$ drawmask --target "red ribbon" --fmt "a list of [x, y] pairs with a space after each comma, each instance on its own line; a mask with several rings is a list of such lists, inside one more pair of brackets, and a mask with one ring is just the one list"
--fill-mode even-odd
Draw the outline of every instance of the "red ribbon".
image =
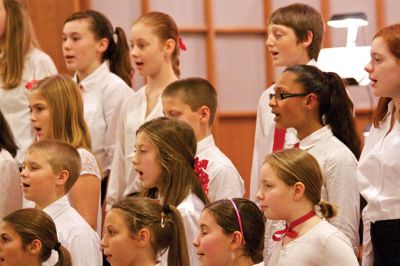
[[183, 41], [181, 37], [179, 36], [178, 38], [179, 48], [182, 50], [186, 51], [187, 50], [186, 46]]
[[30, 82], [26, 83], [25, 88], [28, 90], [30, 90], [36, 86], [39, 81], [40, 80], [31, 80]]
[[298, 219], [294, 221], [288, 226], [287, 223], [285, 229], [277, 231], [273, 234], [272, 239], [275, 241], [280, 241], [285, 235], [290, 238], [295, 238], [299, 235], [298, 234], [297, 232], [293, 230], [293, 228], [303, 223], [311, 218], [316, 215], [315, 211], [313, 210], [303, 216]]
[[199, 160], [199, 158], [197, 157], [195, 157], [194, 167], [194, 171], [198, 178], [199, 178], [200, 182], [201, 183], [206, 194], [208, 193], [208, 191], [209, 175], [203, 170], [206, 170], [208, 165], [208, 160]]

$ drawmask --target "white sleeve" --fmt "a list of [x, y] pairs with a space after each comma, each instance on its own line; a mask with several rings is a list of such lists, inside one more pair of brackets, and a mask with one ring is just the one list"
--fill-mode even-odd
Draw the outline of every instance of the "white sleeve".
[[97, 177], [97, 178], [101, 179], [100, 172], [97, 162], [93, 154], [83, 148], [79, 148], [78, 151], [80, 155], [81, 159], [81, 170], [80, 175], [86, 175], [84, 174], [93, 175]]
[[321, 265], [328, 266], [336, 266], [340, 265], [351, 266], [358, 266], [359, 264], [350, 244], [350, 243], [346, 236], [338, 232], [333, 234], [328, 238], [324, 244], [323, 254], [320, 254], [321, 258]]
[[120, 115], [120, 111], [124, 98], [128, 96], [131, 90], [129, 87], [122, 83], [117, 84], [112, 88], [108, 88], [102, 96], [103, 110], [107, 128], [105, 134], [104, 139], [105, 161], [104, 169], [110, 169], [114, 153], [114, 149], [117, 138], [116, 134], [117, 122]]
[[260, 170], [266, 155], [271, 153], [274, 134], [271, 130], [273, 122], [271, 118], [271, 124], [267, 125], [264, 123], [267, 122], [263, 119], [263, 115], [270, 115], [272, 118], [272, 114], [266, 114], [266, 112], [270, 112], [270, 108], [268, 105], [269, 93], [273, 92], [272, 86], [265, 91], [264, 91], [260, 98], [258, 105], [257, 112], [256, 120], [255, 135], [253, 155], [251, 171], [250, 182], [250, 199], [255, 201], [255, 197], [257, 192], [259, 188], [259, 180]]
[[193, 244], [192, 244], [195, 239], [197, 238], [199, 231], [198, 219], [195, 214], [187, 210], [183, 209], [179, 209], [180, 214], [181, 214], [185, 229], [186, 236], [188, 248], [190, 264], [192, 266], [200, 266], [200, 262], [198, 258], [196, 250]]
[[106, 198], [106, 211], [110, 210], [113, 204], [122, 198], [126, 185], [126, 171], [125, 165], [126, 161], [125, 146], [125, 140], [126, 106], [126, 100], [121, 108], [120, 113], [120, 118], [118, 121], [116, 129], [116, 140], [114, 152], [108, 184]]
[[88, 233], [82, 232], [78, 233], [71, 238], [69, 244], [68, 250], [70, 251], [72, 260], [72, 264], [75, 266], [102, 266], [102, 257], [100, 249], [100, 242], [97, 233], [93, 232], [86, 232]]
[[34, 60], [33, 64], [33, 79], [38, 80], [42, 79], [48, 76], [57, 74], [57, 70], [55, 65], [51, 58], [46, 54], [43, 53], [38, 60]]
[[208, 196], [210, 201], [214, 201], [222, 199], [239, 198], [243, 197], [244, 191], [244, 184], [242, 179], [240, 175], [234, 166], [224, 165], [220, 165], [213, 173], [214, 176], [210, 179]]
[[357, 162], [349, 152], [350, 151], [339, 151], [325, 163], [324, 169], [326, 190], [328, 194], [328, 201], [334, 204], [338, 207], [338, 214], [335, 218], [329, 219], [329, 222], [343, 232], [349, 239], [356, 255], [358, 253], [359, 243], [359, 235], [358, 231], [360, 218], [360, 200], [356, 177], [357, 166]]
[[[17, 164], [10, 155], [10, 159], [5, 159], [0, 160], [0, 176], [1, 174], [0, 183], [0, 217], [3, 217], [11, 212], [16, 210], [22, 208], [22, 193], [20, 185], [19, 170]], [[6, 152], [5, 151], [0, 151], [2, 153]]]

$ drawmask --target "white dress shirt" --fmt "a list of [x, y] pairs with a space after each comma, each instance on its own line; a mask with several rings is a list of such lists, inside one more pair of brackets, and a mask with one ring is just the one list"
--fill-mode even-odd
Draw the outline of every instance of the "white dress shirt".
[[153, 109], [146, 117], [147, 103], [145, 86], [141, 88], [134, 94], [125, 99], [120, 112], [120, 119], [118, 122], [116, 136], [116, 143], [107, 192], [106, 201], [106, 210], [110, 209], [114, 203], [131, 193], [139, 191], [139, 182], [137, 182], [137, 174], [134, 170], [131, 162], [133, 157], [136, 140], [136, 132], [142, 124], [155, 118], [163, 116], [163, 111], [161, 97], [161, 95]]
[[[192, 266], [200, 266], [200, 262], [197, 253], [196, 249], [192, 243], [197, 237], [199, 233], [199, 219], [202, 211], [205, 205], [197, 196], [191, 193], [188, 197], [183, 200], [177, 207], [178, 211], [179, 211], [182, 218], [184, 224], [188, 249], [190, 264]], [[168, 259], [168, 251], [160, 258], [162, 265], [167, 265]]]
[[322, 220], [307, 232], [286, 245], [282, 245], [282, 240], [275, 243], [273, 252], [267, 266], [274, 266], [278, 265], [283, 266], [339, 266], [357, 266], [359, 265], [348, 238], [340, 231], [326, 221]]
[[[53, 220], [56, 226], [58, 239], [60, 243], [68, 249], [71, 255], [73, 266], [102, 266], [102, 258], [100, 250], [100, 239], [98, 235], [70, 204], [67, 197], [63, 196], [62, 198], [43, 209]], [[42, 265], [54, 265], [58, 259], [55, 251], [53, 250], [50, 259]]]
[[57, 70], [51, 58], [40, 50], [36, 48], [32, 48], [30, 52], [25, 56], [24, 67], [21, 81], [16, 88], [10, 89], [4, 89], [2, 80], [0, 77], [0, 109], [8, 122], [14, 135], [17, 144], [19, 149], [15, 158], [18, 164], [22, 165], [23, 160], [26, 148], [34, 141], [34, 133], [31, 126], [29, 104], [27, 96], [28, 90], [24, 87], [29, 81], [43, 79], [44, 77], [56, 74]]
[[231, 161], [215, 144], [213, 135], [210, 135], [198, 142], [196, 156], [201, 160], [208, 160], [208, 164], [206, 170], [204, 170], [209, 176], [208, 195], [209, 201], [214, 201], [222, 199], [229, 199], [237, 197], [239, 198], [243, 197], [244, 191], [244, 182], [237, 170]]
[[[84, 79], [79, 82], [81, 88], [84, 105], [84, 116], [89, 128], [92, 142], [92, 149], [95, 156], [98, 161], [100, 168], [103, 173], [111, 168], [112, 159], [114, 152], [114, 148], [116, 140], [116, 131], [117, 121], [119, 117], [120, 108], [124, 99], [130, 95], [135, 93], [120, 77], [110, 71], [108, 60], [100, 65], [97, 69]], [[76, 74], [73, 80], [77, 80]]]
[[[256, 120], [255, 137], [253, 156], [250, 180], [250, 199], [255, 201], [255, 196], [259, 188], [260, 182], [259, 180], [260, 176], [260, 170], [266, 156], [273, 151], [274, 136], [276, 124], [274, 120], [275, 116], [272, 112], [271, 108], [269, 105], [269, 94], [274, 92], [275, 84], [273, 84], [262, 93], [258, 104]], [[287, 128], [285, 136], [284, 148], [291, 148], [298, 142], [297, 137], [296, 130], [292, 128]], [[316, 66], [316, 61], [313, 59], [306, 64]]]
[[364, 250], [363, 254], [362, 265], [373, 265], [374, 259], [370, 231], [370, 223], [382, 220], [400, 219], [400, 123], [396, 120], [390, 133], [390, 122], [392, 118], [394, 107], [393, 102], [389, 103], [388, 113], [379, 128], [372, 127], [368, 136], [361, 155], [357, 171], [357, 176], [360, 192], [367, 202], [367, 204], [362, 213], [364, 227], [363, 242]]
[[22, 193], [20, 181], [20, 174], [18, 166], [16, 162], [8, 151], [3, 148], [0, 152], [0, 220], [6, 215], [18, 209], [22, 208]]
[[300, 142], [300, 148], [307, 151], [316, 158], [320, 165], [324, 178], [322, 189], [322, 198], [334, 204], [338, 207], [338, 213], [336, 217], [327, 220], [333, 225], [343, 232], [349, 239], [356, 255], [358, 253], [359, 241], [359, 236], [358, 232], [360, 217], [360, 199], [357, 184], [357, 160], [354, 155], [347, 146], [334, 136], [329, 126], [325, 126], [309, 135]]

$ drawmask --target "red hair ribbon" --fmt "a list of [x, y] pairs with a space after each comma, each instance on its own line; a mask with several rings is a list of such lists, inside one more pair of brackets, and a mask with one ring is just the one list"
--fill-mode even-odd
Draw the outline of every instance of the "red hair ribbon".
[[208, 191], [209, 175], [203, 170], [206, 170], [208, 165], [208, 160], [199, 160], [199, 158], [197, 157], [195, 157], [194, 167], [194, 171], [197, 176], [199, 179], [201, 184], [202, 184], [204, 190], [208, 195]]
[[305, 214], [305, 215], [294, 221], [288, 226], [287, 223], [285, 229], [277, 231], [273, 234], [272, 239], [275, 241], [280, 241], [285, 235], [288, 237], [293, 239], [297, 237], [299, 235], [298, 234], [293, 228], [303, 223], [311, 218], [316, 215], [315, 211], [313, 210], [309, 212]]
[[30, 82], [26, 83], [25, 88], [28, 90], [30, 90], [36, 86], [39, 81], [40, 80], [31, 80]]
[[179, 36], [178, 38], [179, 48], [182, 50], [186, 51], [187, 50], [186, 46], [183, 41], [181, 37]]

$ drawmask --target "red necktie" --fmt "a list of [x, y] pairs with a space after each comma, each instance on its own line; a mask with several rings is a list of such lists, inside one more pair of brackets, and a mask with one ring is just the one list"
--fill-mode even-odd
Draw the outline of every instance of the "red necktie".
[[288, 226], [287, 223], [285, 229], [277, 231], [273, 234], [272, 239], [275, 241], [280, 241], [285, 235], [291, 238], [295, 238], [299, 235], [298, 234], [297, 232], [293, 230], [293, 228], [303, 223], [311, 218], [316, 215], [315, 211], [313, 210], [309, 212], [305, 214], [305, 215], [294, 221]]
[[286, 129], [280, 129], [275, 127], [274, 139], [273, 148], [273, 152], [281, 150], [284, 148], [284, 144], [285, 140]]
[[208, 165], [208, 160], [199, 160], [199, 158], [197, 157], [195, 157], [194, 167], [194, 171], [198, 178], [199, 178], [200, 182], [201, 183], [206, 194], [208, 194], [208, 189], [209, 177], [207, 173], [203, 170], [206, 170]]

